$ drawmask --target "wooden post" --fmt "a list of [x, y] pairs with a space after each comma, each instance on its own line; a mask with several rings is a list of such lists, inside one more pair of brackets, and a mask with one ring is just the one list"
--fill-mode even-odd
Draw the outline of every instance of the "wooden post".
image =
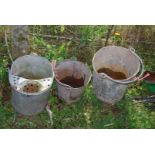
[[110, 27], [109, 25], [108, 31], [106, 37], [105, 47], [106, 45], [107, 47], [108, 41], [109, 39], [114, 26], [115, 25], [111, 25]]
[[28, 26], [24, 25], [20, 25], [16, 26], [12, 26], [11, 32], [12, 36], [12, 47], [11, 54], [13, 59], [17, 59], [15, 58], [28, 54]]

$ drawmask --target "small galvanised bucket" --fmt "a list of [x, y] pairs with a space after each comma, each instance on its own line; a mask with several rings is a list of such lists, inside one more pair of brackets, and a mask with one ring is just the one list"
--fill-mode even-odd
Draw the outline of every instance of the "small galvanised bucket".
[[80, 99], [85, 87], [86, 87], [89, 82], [91, 78], [91, 72], [89, 68], [84, 64], [82, 62], [70, 60], [65, 60], [65, 61], [58, 63], [55, 68], [55, 77], [57, 84], [58, 94], [59, 98], [68, 103], [75, 102], [79, 100]]
[[10, 84], [12, 88], [12, 104], [16, 111], [24, 115], [35, 115], [43, 111], [48, 102], [48, 98], [50, 90], [51, 87], [53, 82], [54, 76], [54, 74], [51, 63], [46, 59], [42, 57], [35, 55], [26, 55], [16, 59], [13, 63], [9, 72], [9, 78]]
[[[134, 49], [133, 48], [127, 49], [122, 47], [114, 46], [108, 46], [100, 49], [94, 56], [92, 61], [94, 73], [93, 71], [93, 88], [95, 95], [96, 93], [97, 98], [104, 102], [113, 104], [118, 101], [122, 99], [126, 90], [128, 84], [136, 81], [142, 76], [143, 72], [143, 63], [139, 56], [136, 54]], [[118, 73], [122, 73], [125, 75], [125, 79], [119, 80], [113, 78], [106, 73], [100, 73], [99, 70], [103, 68], [107, 68], [114, 71]]]

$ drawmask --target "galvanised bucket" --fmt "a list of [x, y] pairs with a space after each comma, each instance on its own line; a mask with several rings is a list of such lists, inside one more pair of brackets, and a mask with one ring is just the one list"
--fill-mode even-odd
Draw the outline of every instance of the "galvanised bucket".
[[[100, 49], [94, 56], [92, 61], [94, 73], [93, 71], [93, 88], [95, 95], [96, 93], [97, 98], [104, 102], [113, 104], [122, 99], [129, 83], [132, 83], [136, 81], [142, 76], [143, 72], [143, 63], [139, 56], [136, 54], [134, 49], [132, 48], [129, 49], [121, 47], [115, 46], [108, 46]], [[126, 79], [120, 80], [113, 79], [113, 78], [104, 73], [98, 73], [98, 70], [102, 68], [109, 68], [115, 71], [118, 71], [123, 73], [126, 75]]]
[[[16, 59], [13, 63], [9, 72], [9, 78], [10, 84], [12, 88], [12, 104], [16, 111], [24, 115], [35, 115], [39, 113], [44, 110], [45, 106], [47, 105], [50, 88], [53, 82], [54, 76], [54, 74], [51, 63], [46, 59], [42, 57], [35, 55], [26, 55]], [[34, 90], [36, 89], [37, 91]]]
[[[65, 61], [58, 63], [55, 68], [55, 77], [57, 85], [58, 93], [59, 98], [64, 101], [68, 103], [70, 103], [78, 101], [81, 97], [82, 93], [83, 93], [84, 89], [89, 82], [91, 78], [91, 72], [89, 68], [84, 64], [82, 62], [70, 60], [65, 60]], [[82, 86], [75, 88], [71, 86], [61, 82], [61, 80], [68, 76], [72, 77], [72, 76], [77, 79], [77, 80], [81, 78], [84, 79], [84, 84]]]

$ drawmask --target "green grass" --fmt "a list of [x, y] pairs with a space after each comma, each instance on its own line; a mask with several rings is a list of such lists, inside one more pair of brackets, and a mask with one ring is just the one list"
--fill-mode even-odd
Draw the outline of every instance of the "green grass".
[[[51, 127], [49, 116], [45, 110], [41, 113], [36, 116], [29, 117], [21, 115], [15, 112], [11, 104], [10, 100], [6, 99], [8, 95], [1, 95], [0, 100], [0, 128], [52, 128], [56, 129], [71, 128], [86, 128], [101, 129], [108, 128], [112, 129], [121, 128], [121, 129], [128, 128], [155, 128], [155, 110], [151, 109], [154, 105], [150, 103], [139, 103], [133, 100], [133, 96], [141, 96], [145, 95], [150, 94], [143, 83], [141, 82], [130, 85], [123, 99], [114, 106], [109, 106], [97, 99], [93, 92], [92, 87], [92, 82], [87, 86], [79, 102], [68, 104], [60, 100], [57, 95], [57, 91], [55, 81], [50, 92], [49, 103], [51, 109], [53, 113], [53, 120], [54, 124]], [[35, 52], [45, 57], [51, 61], [54, 59], [60, 61], [71, 58], [86, 62], [92, 70], [91, 60], [93, 55], [104, 43], [98, 45], [98, 41], [102, 41], [105, 37], [107, 32], [107, 26], [31, 26], [30, 29], [31, 33], [40, 34], [44, 34], [62, 36], [73, 36], [79, 38], [79, 40], [68, 40], [54, 39], [33, 35], [30, 36], [29, 41], [30, 49], [29, 47], [30, 52]], [[7, 78], [7, 72], [6, 67], [9, 62], [9, 57], [8, 59], [6, 48], [4, 44], [0, 43], [3, 46], [0, 46], [0, 86], [0, 90], [4, 90], [10, 92], [9, 86]], [[141, 46], [137, 47], [138, 54], [140, 55], [143, 60], [145, 65], [145, 69], [151, 70], [155, 69], [154, 61], [155, 55], [154, 57], [153, 51], [146, 53], [147, 47], [145, 44], [145, 47]], [[118, 40], [113, 36], [111, 36], [111, 42], [112, 40], [114, 45]], [[149, 46], [148, 47], [148, 51], [150, 51]]]

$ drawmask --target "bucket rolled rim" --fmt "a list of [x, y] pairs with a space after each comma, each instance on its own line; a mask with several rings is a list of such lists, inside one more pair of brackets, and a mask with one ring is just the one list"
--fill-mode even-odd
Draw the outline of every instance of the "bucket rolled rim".
[[61, 80], [59, 80], [55, 77], [56, 82], [62, 86], [67, 87], [65, 88], [76, 89], [83, 88], [87, 85], [85, 85], [75, 88], [69, 85], [65, 84], [61, 82], [59, 81]]
[[87, 65], [80, 61], [76, 60], [75, 60], [68, 59], [64, 60], [57, 62], [55, 69], [56, 71], [56, 68], [59, 64], [60, 66], [60, 63], [72, 61], [73, 62], [77, 62], [83, 65], [87, 68], [90, 73], [90, 75], [87, 83], [82, 86], [75, 88], [69, 85], [65, 84], [61, 82], [59, 82], [61, 81], [57, 79], [55, 75], [55, 79], [57, 83], [58, 81], [58, 84], [62, 85], [62, 86], [74, 89], [77, 89], [82, 88], [88, 85], [91, 79], [92, 75], [91, 71]]
[[[99, 52], [104, 52], [101, 50], [103, 50], [110, 47], [115, 48], [113, 47], [119, 48], [126, 49], [124, 50], [128, 50], [134, 55], [134, 57], [135, 55], [140, 62], [139, 57], [136, 53], [134, 53], [131, 51], [130, 51], [131, 50], [120, 46], [106, 46], [104, 47], [103, 47], [96, 52], [93, 57], [92, 62], [93, 69], [95, 72], [95, 73], [100, 75], [96, 70], [95, 66], [94, 65], [94, 60], [96, 56]], [[139, 72], [140, 70], [140, 64], [139, 67], [135, 73], [131, 76], [125, 79], [121, 80], [116, 80], [112, 78], [106, 74], [103, 76], [101, 75], [102, 78], [106, 78], [106, 77], [112, 81], [119, 83], [120, 82], [127, 82], [127, 81], [132, 79], [133, 77], [134, 79]]]
[[[17, 61], [25, 57], [41, 57], [39, 58], [43, 59], [50, 64], [51, 64], [49, 60], [44, 57], [38, 55], [30, 54], [28, 55], [21, 56], [17, 58], [13, 61], [10, 69], [10, 73], [12, 74], [12, 70], [14, 66], [14, 65], [16, 62]], [[51, 68], [52, 74], [52, 78], [54, 75], [54, 71], [52, 67]]]

